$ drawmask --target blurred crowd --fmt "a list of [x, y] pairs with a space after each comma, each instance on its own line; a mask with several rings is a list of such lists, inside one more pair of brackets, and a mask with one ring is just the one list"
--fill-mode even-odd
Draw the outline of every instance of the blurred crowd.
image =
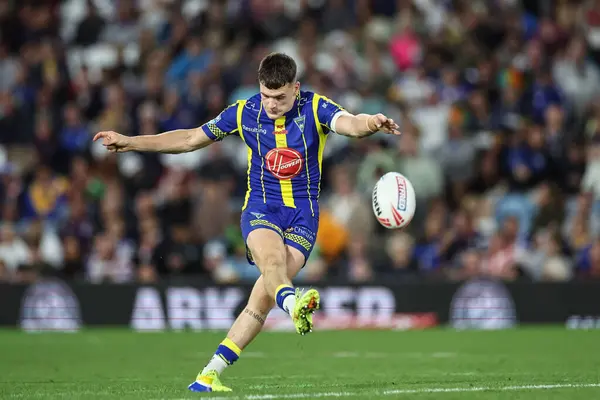
[[[247, 264], [238, 221], [246, 184], [246, 152], [241, 141], [231, 138], [198, 152], [176, 155], [130, 153], [113, 155], [90, 139], [99, 130], [114, 130], [127, 135], [150, 135], [173, 129], [196, 127], [214, 117], [227, 105], [257, 92], [256, 72], [260, 58], [272, 51], [282, 51], [297, 59], [302, 88], [324, 94], [353, 112], [384, 113], [401, 123], [401, 138], [376, 135], [359, 141], [332, 135], [325, 152], [320, 228], [316, 249], [298, 279], [305, 282], [440, 279], [463, 279], [485, 275], [507, 280], [557, 281], [600, 278], [600, 1], [554, 0], [81, 0], [0, 1], [0, 281], [29, 281], [44, 273], [93, 282], [148, 282], [197, 276], [206, 281], [226, 283], [253, 281], [259, 272]], [[412, 181], [417, 195], [417, 216], [405, 231], [390, 231], [378, 225], [372, 214], [370, 195], [376, 179], [386, 171], [400, 171]]]

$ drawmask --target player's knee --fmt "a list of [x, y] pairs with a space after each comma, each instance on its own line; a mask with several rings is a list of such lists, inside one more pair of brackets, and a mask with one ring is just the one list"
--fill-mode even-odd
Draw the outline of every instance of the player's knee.
[[261, 257], [258, 265], [263, 275], [279, 274], [281, 271], [285, 271], [286, 267], [285, 262], [285, 258], [281, 255], [274, 252], [269, 252]]

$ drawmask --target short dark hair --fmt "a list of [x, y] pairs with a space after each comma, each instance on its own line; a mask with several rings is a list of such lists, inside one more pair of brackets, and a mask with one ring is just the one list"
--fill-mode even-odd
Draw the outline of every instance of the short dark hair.
[[259, 82], [269, 89], [277, 89], [296, 81], [297, 67], [296, 62], [288, 55], [281, 53], [271, 53], [262, 59], [258, 71], [258, 78]]

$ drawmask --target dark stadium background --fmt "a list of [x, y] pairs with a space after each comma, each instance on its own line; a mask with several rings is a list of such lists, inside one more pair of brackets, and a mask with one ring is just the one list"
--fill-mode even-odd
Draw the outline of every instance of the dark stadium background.
[[[301, 87], [322, 93], [353, 112], [382, 112], [400, 122], [401, 138], [378, 135], [359, 141], [331, 135], [325, 154], [320, 226], [317, 246], [297, 282], [309, 285], [392, 285], [455, 282], [453, 287], [480, 277], [501, 290], [543, 290], [592, 281], [600, 276], [600, 3], [596, 1], [304, 0], [68, 1], [3, 1], [0, 10], [0, 282], [20, 284], [3, 293], [23, 293], [27, 285], [50, 277], [68, 285], [186, 283], [199, 286], [251, 284], [259, 272], [246, 263], [238, 216], [246, 187], [246, 153], [242, 142], [233, 138], [198, 152], [179, 155], [137, 154], [110, 155], [90, 138], [99, 130], [114, 130], [131, 136], [199, 126], [232, 102], [255, 93], [258, 61], [270, 51], [283, 51], [298, 59]], [[370, 195], [374, 182], [385, 171], [400, 171], [412, 181], [418, 198], [417, 215], [406, 231], [389, 231], [378, 225], [372, 214]], [[599, 302], [548, 295], [562, 300], [558, 323], [579, 310], [571, 302], [585, 307]], [[18, 315], [21, 304], [11, 299], [10, 315]], [[447, 318], [448, 299], [437, 306]], [[585, 293], [571, 286], [568, 293]]]
[[[245, 190], [246, 152], [241, 141], [231, 137], [202, 151], [179, 155], [129, 153], [113, 156], [90, 140], [99, 130], [114, 130], [131, 136], [199, 126], [234, 101], [255, 94], [258, 62], [271, 51], [284, 51], [298, 60], [301, 87], [317, 91], [354, 112], [385, 113], [400, 124], [402, 137], [376, 135], [361, 141], [330, 135], [325, 153], [319, 238], [315, 250], [296, 283], [319, 288], [323, 307], [315, 316], [315, 332], [307, 336], [262, 332], [222, 378], [237, 399], [359, 398], [480, 399], [597, 399], [600, 383], [597, 329], [600, 319], [600, 1], [536, 0], [0, 0], [0, 398], [63, 398], [184, 399], [187, 386], [209, 358], [244, 304], [258, 271], [246, 263], [238, 220]], [[418, 198], [416, 217], [405, 231], [390, 231], [378, 225], [372, 213], [370, 194], [376, 179], [386, 171], [400, 171], [412, 181]], [[293, 331], [288, 317], [276, 308], [268, 317], [264, 330]]]

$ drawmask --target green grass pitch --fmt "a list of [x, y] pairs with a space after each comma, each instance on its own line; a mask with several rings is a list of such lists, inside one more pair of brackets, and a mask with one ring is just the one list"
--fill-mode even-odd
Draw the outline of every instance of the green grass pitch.
[[303, 337], [289, 333], [263, 333], [242, 355], [241, 360], [223, 374], [223, 382], [235, 390], [230, 394], [204, 394], [187, 392], [187, 386], [208, 359], [222, 338], [223, 333], [136, 333], [125, 330], [94, 329], [72, 334], [49, 333], [29, 334], [8, 330], [0, 331], [0, 399], [160, 399], [229, 398], [262, 400], [339, 398], [348, 399], [534, 399], [600, 399], [600, 331], [572, 331], [556, 327], [542, 327], [488, 332], [458, 332], [447, 329], [402, 332], [382, 331], [358, 331], [316, 332]]

